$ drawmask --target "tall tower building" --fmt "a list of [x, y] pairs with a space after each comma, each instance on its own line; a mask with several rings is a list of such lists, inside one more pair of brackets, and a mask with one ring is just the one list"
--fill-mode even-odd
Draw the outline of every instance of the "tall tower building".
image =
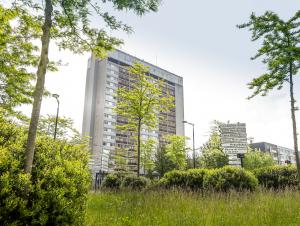
[[[183, 83], [183, 78], [133, 56], [119, 50], [110, 53], [106, 59], [98, 59], [93, 56], [89, 59], [87, 72], [85, 94], [84, 113], [83, 118], [82, 135], [90, 137], [90, 145], [92, 157], [92, 166], [93, 174], [100, 171], [111, 172], [114, 165], [112, 157], [117, 149], [133, 149], [133, 143], [132, 136], [129, 132], [119, 131], [116, 126], [124, 123], [123, 119], [117, 115], [113, 110], [117, 103], [116, 92], [119, 87], [129, 87], [129, 74], [127, 68], [137, 61], [149, 67], [150, 76], [156, 79], [162, 79], [165, 85], [164, 92], [168, 93], [174, 97], [175, 101], [175, 107], [172, 111], [165, 114], [164, 120], [160, 120], [156, 130], [150, 131], [143, 129], [142, 134], [142, 138], [150, 137], [159, 141], [162, 136], [169, 134], [174, 134], [184, 136], [184, 124], [183, 126], [184, 114]], [[132, 152], [128, 152], [127, 159], [129, 170], [134, 170], [136, 163]]]

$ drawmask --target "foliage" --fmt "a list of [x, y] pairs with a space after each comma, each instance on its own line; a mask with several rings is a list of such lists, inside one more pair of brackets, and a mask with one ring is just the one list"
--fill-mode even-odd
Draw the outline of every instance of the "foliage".
[[200, 164], [202, 167], [209, 168], [219, 168], [225, 166], [229, 164], [229, 159], [227, 154], [223, 152], [223, 150], [219, 133], [215, 131], [213, 131], [207, 143], [203, 145], [202, 150], [202, 155], [199, 159]]
[[299, 45], [300, 39], [300, 11], [297, 11], [295, 15], [286, 21], [282, 20], [276, 13], [268, 11], [262, 16], [257, 16], [253, 13], [250, 17], [250, 22], [237, 26], [240, 28], [248, 28], [252, 33], [252, 41], [263, 40], [262, 45], [257, 54], [251, 59], [263, 58], [262, 61], [267, 67], [267, 72], [255, 78], [248, 84], [249, 88], [254, 90], [253, 94], [249, 98], [249, 99], [260, 94], [265, 97], [271, 89], [281, 89], [285, 83], [289, 83], [291, 115], [294, 143], [294, 148], [298, 173], [299, 189], [300, 187], [300, 163], [298, 145], [298, 136], [296, 118], [296, 112], [299, 108], [295, 106], [296, 101], [294, 97], [294, 83], [293, 78], [298, 72], [300, 68], [300, 49]]
[[[114, 169], [114, 171], [119, 172], [125, 172], [129, 171], [128, 166], [128, 160], [127, 155], [132, 151], [129, 149], [126, 150], [118, 147], [115, 147], [114, 153], [111, 158], [112, 158], [113, 162], [114, 163], [111, 163], [110, 167]], [[126, 155], [125, 153], [126, 151]]]
[[131, 131], [137, 138], [136, 142], [137, 152], [137, 171], [138, 177], [140, 172], [141, 142], [141, 129], [153, 130], [157, 128], [159, 120], [159, 112], [167, 112], [174, 106], [173, 99], [170, 95], [164, 95], [163, 90], [166, 84], [161, 80], [156, 80], [149, 75], [149, 68], [138, 62], [135, 62], [128, 70], [130, 74], [129, 80], [130, 80], [131, 87], [120, 87], [117, 91], [117, 97], [118, 101], [115, 110], [119, 117], [123, 118], [126, 123], [122, 125], [117, 125], [117, 128], [124, 131]]
[[167, 146], [166, 144], [166, 155], [170, 160], [174, 166], [174, 169], [185, 169], [186, 165], [187, 165], [186, 158], [186, 138], [182, 136], [172, 135], [170, 135], [166, 137]]
[[299, 24], [300, 10], [291, 18], [287, 21], [283, 21], [275, 12], [267, 11], [263, 16], [257, 16], [253, 13], [250, 17], [250, 22], [237, 26], [240, 28], [248, 28], [252, 33], [252, 41], [256, 41], [262, 38], [263, 42], [262, 45], [257, 54], [252, 59], [254, 60], [258, 58], [263, 57], [262, 61], [267, 67], [268, 72], [254, 79], [248, 84], [250, 89], [254, 89], [253, 95], [250, 98], [260, 94], [264, 96], [271, 90], [275, 88], [281, 89], [284, 83], [289, 81], [289, 76], [290, 68], [292, 71], [292, 75], [296, 75], [300, 67], [299, 59], [300, 53], [298, 45], [300, 38], [299, 34], [300, 30]]
[[[66, 140], [71, 140], [77, 136], [79, 136], [79, 132], [75, 129], [73, 125], [74, 123], [72, 119], [67, 117], [58, 117], [57, 128], [57, 133], [56, 137], [57, 139]], [[38, 128], [39, 132], [43, 133], [49, 136], [53, 136], [54, 134], [55, 129], [56, 117], [55, 115], [49, 115], [48, 113], [48, 115], [44, 117], [42, 116], [39, 122]]]
[[187, 177], [188, 173], [186, 171], [176, 170], [172, 170], [174, 171], [167, 172], [163, 177], [161, 180], [163, 181], [164, 186], [166, 186], [168, 188], [173, 187], [177, 187], [186, 188], [187, 184]]
[[202, 146], [202, 150], [203, 152], [216, 149], [222, 151], [223, 151], [222, 143], [221, 142], [221, 138], [219, 133], [216, 129], [212, 129], [208, 142], [206, 143]]
[[[3, 108], [12, 114], [16, 113], [14, 108], [21, 104], [28, 104], [32, 102], [32, 97], [33, 87], [30, 83], [35, 80], [35, 75], [30, 71], [30, 67], [33, 67], [37, 65], [38, 59], [36, 55], [38, 47], [30, 42], [31, 37], [35, 35], [36, 30], [31, 27], [32, 19], [26, 11], [16, 8], [6, 9], [0, 3], [0, 103]], [[13, 26], [13, 24], [18, 24], [18, 26]]]
[[191, 169], [186, 171], [174, 170], [165, 174], [165, 176], [160, 180], [160, 184], [164, 187], [169, 188], [174, 187], [187, 189], [194, 190], [201, 190], [205, 187], [203, 187], [204, 176], [208, 173], [207, 169]]
[[86, 203], [86, 197], [90, 184], [90, 173], [88, 167], [88, 153], [86, 144], [81, 144], [73, 145], [66, 142], [54, 141], [52, 137], [42, 136], [38, 138], [36, 149], [37, 150], [32, 175], [25, 174], [23, 168], [24, 152], [24, 148], [26, 140], [26, 132], [22, 127], [18, 127], [11, 122], [6, 121], [3, 117], [0, 117], [0, 203], [0, 225], [80, 225], [84, 222]]
[[122, 185], [123, 188], [127, 188], [135, 190], [140, 190], [147, 187], [150, 183], [150, 180], [144, 177], [138, 177], [134, 175], [128, 175], [123, 178]]
[[201, 190], [203, 189], [209, 191], [221, 191], [238, 190], [236, 191], [244, 190], [248, 190], [252, 191], [256, 188], [258, 184], [257, 180], [253, 174], [241, 168], [227, 166], [219, 169], [193, 169], [186, 171], [181, 171], [177, 170], [166, 173], [162, 180], [164, 185], [168, 188], [173, 187], [177, 187], [194, 190]]
[[119, 189], [121, 185], [122, 179], [121, 177], [116, 174], [108, 174], [104, 179], [102, 185], [100, 185], [104, 188], [115, 189]]
[[191, 189], [192, 190], [200, 190], [204, 188], [204, 186], [203, 184], [205, 175], [209, 172], [208, 171], [207, 169], [191, 169], [187, 171], [187, 187]]
[[254, 169], [254, 173], [258, 179], [259, 182], [263, 187], [277, 189], [281, 189], [283, 188], [297, 186], [297, 171], [296, 167], [292, 166], [270, 166], [272, 167], [267, 167], [255, 170]]
[[102, 184], [102, 188], [109, 189], [117, 190], [121, 188], [127, 188], [135, 190], [140, 190], [144, 188], [150, 184], [150, 180], [144, 177], [138, 177], [134, 175], [126, 173], [112, 173], [107, 175], [106, 176]]
[[251, 149], [245, 154], [244, 161], [244, 165], [243, 167], [248, 170], [252, 170], [264, 167], [272, 166], [275, 165], [275, 162], [273, 158], [269, 153], [265, 153], [261, 151], [257, 150], [251, 150]]
[[[51, 27], [51, 37], [61, 49], [68, 49], [75, 53], [92, 52], [99, 57], [105, 57], [110, 50], [122, 43], [120, 39], [110, 36], [108, 30], [122, 30], [131, 34], [132, 29], [114, 16], [107, 12], [105, 12], [106, 7], [104, 7], [105, 3], [111, 2], [114, 9], [119, 10], [132, 11], [138, 15], [142, 15], [150, 11], [157, 11], [159, 2], [156, 0], [139, 1], [135, 0], [121, 0], [102, 1], [98, 0], [84, 1], [68, 0], [70, 1], [40, 1], [22, 0], [14, 3], [14, 7], [21, 9], [29, 9], [33, 18], [38, 18], [39, 20], [32, 24], [30, 24], [40, 31], [36, 35], [42, 35], [42, 26], [46, 25]], [[93, 27], [91, 20], [92, 17], [101, 22], [98, 23], [103, 24], [102, 28]], [[45, 13], [46, 11], [51, 14], [51, 24], [46, 23], [42, 24], [41, 22], [47, 19]]]
[[155, 154], [155, 160], [154, 162], [155, 166], [154, 170], [158, 173], [160, 177], [164, 176], [165, 173], [170, 171], [175, 168], [174, 164], [173, 163], [169, 158], [167, 155], [166, 149], [166, 145], [164, 144], [160, 144]]
[[200, 165], [205, 168], [220, 168], [225, 166], [229, 164], [229, 160], [228, 155], [227, 155], [223, 152], [217, 149], [212, 149], [214, 150], [206, 150], [200, 158]]
[[151, 178], [155, 166], [154, 163], [154, 155], [156, 146], [156, 142], [153, 138], [149, 138], [141, 143], [141, 164], [144, 170], [144, 174]]
[[234, 167], [230, 166], [226, 166], [224, 167], [219, 169], [215, 169], [210, 171], [205, 175], [204, 180], [204, 187], [207, 189], [215, 191], [221, 191], [238, 190], [236, 191], [247, 190], [252, 191], [256, 189], [258, 185], [258, 181], [254, 175], [250, 172], [247, 171], [242, 168]]
[[294, 226], [299, 225], [300, 193], [296, 191], [286, 190], [281, 192], [265, 191], [257, 191], [250, 193], [243, 193], [239, 192], [204, 194], [193, 192], [162, 190], [162, 191], [136, 193], [138, 192], [120, 192], [116, 193], [109, 192], [93, 193], [89, 194], [87, 217], [86, 225], [96, 225], [100, 226], [115, 225], [180, 225], [235, 226], [253, 226], [264, 225], [281, 226], [285, 225]]

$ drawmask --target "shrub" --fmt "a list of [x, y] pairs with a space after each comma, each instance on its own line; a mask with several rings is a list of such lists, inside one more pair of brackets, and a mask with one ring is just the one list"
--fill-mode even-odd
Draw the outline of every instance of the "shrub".
[[121, 185], [122, 179], [122, 177], [118, 174], [108, 174], [104, 179], [102, 185], [103, 188], [114, 189], [119, 189]]
[[187, 184], [187, 173], [186, 171], [174, 170], [165, 174], [163, 178], [161, 179], [166, 187], [177, 187], [186, 188]]
[[147, 187], [150, 183], [149, 179], [148, 179], [144, 177], [138, 177], [134, 175], [127, 175], [129, 176], [125, 176], [122, 182], [122, 186], [123, 188], [127, 188], [135, 190], [140, 190]]
[[205, 150], [199, 160], [202, 167], [213, 169], [216, 168], [221, 168], [229, 164], [229, 159], [228, 155], [221, 150], [217, 149], [213, 149], [209, 150]]
[[245, 154], [244, 163], [244, 168], [248, 170], [252, 170], [275, 165], [275, 162], [272, 156], [268, 153], [256, 150], [251, 150], [251, 149]]
[[35, 150], [35, 155], [32, 172], [31, 176], [25, 174], [23, 169], [24, 155], [24, 149], [26, 142], [26, 130], [11, 123], [6, 121], [0, 115], [0, 220], [0, 225], [82, 225], [84, 222], [88, 189], [90, 185], [90, 174], [88, 166], [89, 155], [86, 144], [69, 144], [64, 141], [53, 141], [53, 137], [41, 136], [38, 137]]
[[189, 188], [193, 190], [196, 190], [203, 189], [203, 185], [204, 177], [208, 172], [208, 170], [206, 169], [191, 169], [187, 171], [187, 175], [186, 186]]
[[257, 187], [258, 183], [257, 179], [256, 178], [252, 173], [245, 170], [241, 168], [229, 166], [224, 167], [219, 169], [209, 170], [207, 174], [205, 174], [204, 179], [204, 187], [207, 189], [215, 191], [224, 191], [235, 190], [239, 191], [244, 190], [248, 190], [252, 191]]
[[258, 179], [260, 185], [267, 188], [279, 189], [287, 187], [291, 187], [299, 185], [298, 184], [297, 175], [297, 171], [296, 167], [292, 166], [273, 166], [271, 167], [267, 167], [255, 170], [254, 169], [254, 173]]

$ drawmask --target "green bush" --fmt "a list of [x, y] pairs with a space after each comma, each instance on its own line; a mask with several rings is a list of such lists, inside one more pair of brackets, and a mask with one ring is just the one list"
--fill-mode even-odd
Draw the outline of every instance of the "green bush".
[[173, 171], [167, 172], [161, 180], [163, 181], [164, 185], [164, 186], [169, 187], [177, 187], [186, 188], [187, 186], [187, 173], [186, 171], [174, 170]]
[[263, 151], [249, 149], [247, 153], [245, 154], [244, 163], [244, 168], [248, 170], [253, 170], [266, 167], [273, 166], [276, 164], [272, 156], [268, 153], [262, 152]]
[[255, 170], [254, 169], [254, 174], [255, 174], [258, 180], [260, 185], [267, 188], [279, 189], [287, 187], [292, 187], [297, 186], [298, 182], [297, 177], [297, 170], [295, 166], [272, 166], [270, 167], [263, 168]]
[[53, 141], [53, 137], [41, 136], [38, 137], [36, 145], [32, 172], [31, 176], [24, 173], [23, 167], [26, 139], [26, 130], [7, 121], [0, 116], [0, 225], [82, 225], [85, 219], [86, 203], [88, 190], [90, 186], [90, 174], [88, 166], [88, 162], [89, 158], [86, 144], [69, 144], [64, 141]]
[[224, 167], [219, 169], [209, 170], [207, 174], [205, 174], [203, 183], [205, 188], [210, 190], [217, 191], [222, 191], [237, 190], [235, 191], [247, 190], [254, 191], [258, 184], [258, 182], [256, 178], [252, 173], [247, 171], [242, 168], [234, 167], [230, 166], [226, 166]]
[[113, 189], [119, 189], [121, 185], [122, 181], [122, 179], [120, 175], [116, 174], [108, 174], [104, 179], [102, 185], [100, 185], [104, 188]]
[[245, 190], [254, 190], [258, 184], [257, 180], [253, 174], [241, 168], [228, 166], [218, 169], [193, 169], [186, 171], [179, 171], [177, 170], [166, 173], [164, 177], [159, 181], [160, 188], [162, 185], [167, 188], [173, 187], [177, 187], [185, 189], [196, 190], [202, 190], [202, 189], [214, 191], [221, 191], [238, 190], [236, 191]]
[[144, 177], [138, 177], [134, 175], [128, 175], [123, 178], [122, 185], [123, 188], [127, 188], [135, 190], [140, 190], [147, 187], [150, 184], [150, 180]]
[[208, 172], [208, 170], [207, 169], [203, 169], [199, 168], [201, 169], [191, 169], [187, 171], [187, 175], [186, 186], [191, 189], [194, 190], [198, 190], [203, 189], [203, 185], [204, 177]]

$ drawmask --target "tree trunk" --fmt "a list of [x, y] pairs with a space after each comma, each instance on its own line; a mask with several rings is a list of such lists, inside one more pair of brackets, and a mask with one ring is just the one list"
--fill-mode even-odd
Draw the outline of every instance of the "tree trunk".
[[141, 152], [140, 147], [141, 149], [140, 145], [141, 146], [140, 138], [141, 134], [141, 122], [139, 119], [138, 126], [138, 145], [137, 143], [138, 147], [138, 151], [137, 162], [137, 175], [139, 178], [140, 174], [140, 156]]
[[26, 173], [31, 174], [34, 155], [35, 143], [36, 139], [37, 129], [39, 119], [42, 100], [43, 95], [44, 91], [45, 76], [47, 67], [49, 61], [48, 58], [48, 54], [50, 39], [50, 30], [52, 26], [52, 10], [53, 12], [52, 0], [45, 0], [45, 11], [44, 9], [45, 16], [45, 20], [42, 29], [42, 38], [41, 36], [42, 45], [40, 59], [37, 72], [37, 80], [34, 92], [34, 98], [32, 111], [30, 124], [28, 133], [28, 137], [25, 156], [25, 164], [24, 168]]
[[294, 146], [296, 162], [298, 175], [298, 179], [299, 189], [300, 187], [300, 165], [298, 147], [298, 143], [296, 119], [295, 112], [296, 111], [295, 106], [294, 91], [293, 92], [294, 88], [292, 69], [292, 63], [290, 63], [289, 72], [290, 90], [291, 108], [291, 113], [293, 130]]

